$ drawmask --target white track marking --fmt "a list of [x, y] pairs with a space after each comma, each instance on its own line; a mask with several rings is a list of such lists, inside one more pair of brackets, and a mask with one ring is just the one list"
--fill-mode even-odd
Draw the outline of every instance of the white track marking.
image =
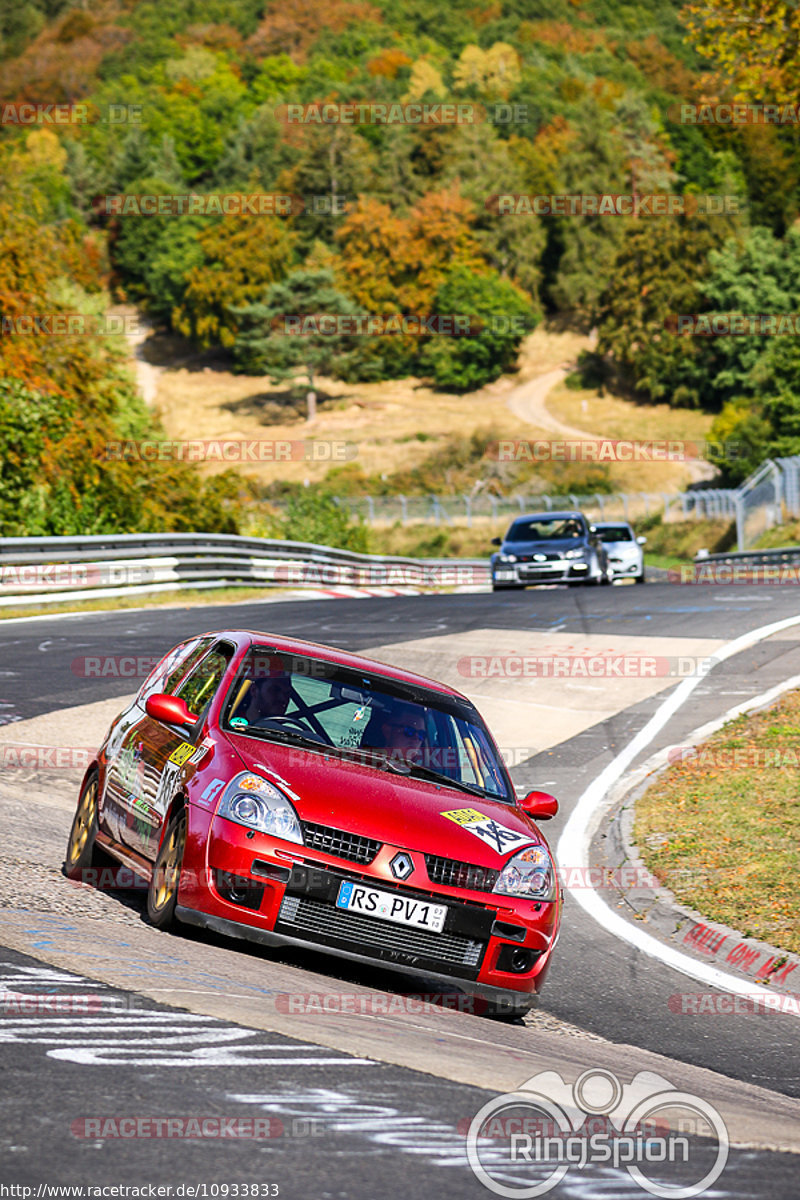
[[[584, 791], [570, 817], [558, 842], [557, 856], [558, 862], [587, 869], [592, 834], [610, 805], [609, 792], [635, 758], [648, 746], [685, 702], [704, 677], [684, 679], [663, 702], [643, 728]], [[664, 943], [621, 917], [605, 903], [593, 888], [568, 888], [577, 903], [607, 931], [684, 975], [731, 993], [766, 999], [774, 997], [774, 991], [699, 961]], [[714, 652], [715, 659], [720, 663], [779, 632], [800, 624], [800, 615], [765, 625], [735, 639]], [[792, 686], [800, 686], [800, 676], [796, 676], [726, 714], [716, 723], [717, 727], [742, 712], [767, 702]]]

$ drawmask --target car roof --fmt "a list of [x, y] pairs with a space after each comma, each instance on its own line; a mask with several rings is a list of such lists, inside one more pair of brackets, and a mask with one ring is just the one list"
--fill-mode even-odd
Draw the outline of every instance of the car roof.
[[240, 649], [249, 642], [268, 645], [278, 651], [320, 658], [371, 675], [379, 674], [387, 679], [425, 688], [448, 696], [455, 697], [472, 705], [471, 701], [459, 691], [431, 678], [380, 661], [323, 644], [262, 631], [238, 629], [207, 631], [203, 636], [235, 639]]

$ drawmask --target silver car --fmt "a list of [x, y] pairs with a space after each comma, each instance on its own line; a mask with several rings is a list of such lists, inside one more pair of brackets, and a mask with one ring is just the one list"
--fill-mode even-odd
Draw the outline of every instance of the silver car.
[[632, 578], [639, 584], [643, 584], [645, 580], [644, 554], [642, 548], [646, 543], [646, 537], [635, 535], [631, 525], [625, 522], [595, 522], [598, 537], [605, 546], [608, 554], [608, 568], [611, 579]]

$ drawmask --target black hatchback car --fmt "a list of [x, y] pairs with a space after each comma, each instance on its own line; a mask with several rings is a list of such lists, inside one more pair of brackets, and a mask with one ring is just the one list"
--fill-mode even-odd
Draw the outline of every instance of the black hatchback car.
[[492, 590], [496, 591], [547, 583], [565, 583], [571, 586], [588, 586], [610, 583], [607, 552], [594, 527], [580, 511], [557, 511], [525, 514], [514, 520], [503, 539], [495, 538], [492, 543], [500, 547], [491, 557]]

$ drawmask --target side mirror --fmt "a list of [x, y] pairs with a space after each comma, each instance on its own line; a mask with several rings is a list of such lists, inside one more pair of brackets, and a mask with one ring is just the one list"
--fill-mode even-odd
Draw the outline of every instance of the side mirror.
[[491, 539], [491, 544], [497, 546], [502, 546], [502, 539], [499, 537], [495, 537]]
[[639, 545], [645, 545], [647, 542], [647, 538], [644, 536], [640, 536], [636, 538], [636, 540]]
[[538, 820], [550, 819], [556, 815], [559, 807], [558, 802], [551, 794], [540, 791], [534, 790], [518, 801], [521, 808], [529, 815]]
[[148, 715], [152, 718], [166, 724], [180, 727], [194, 725], [198, 719], [196, 715], [191, 713], [183, 699], [165, 694], [154, 694], [147, 698], [145, 707]]

